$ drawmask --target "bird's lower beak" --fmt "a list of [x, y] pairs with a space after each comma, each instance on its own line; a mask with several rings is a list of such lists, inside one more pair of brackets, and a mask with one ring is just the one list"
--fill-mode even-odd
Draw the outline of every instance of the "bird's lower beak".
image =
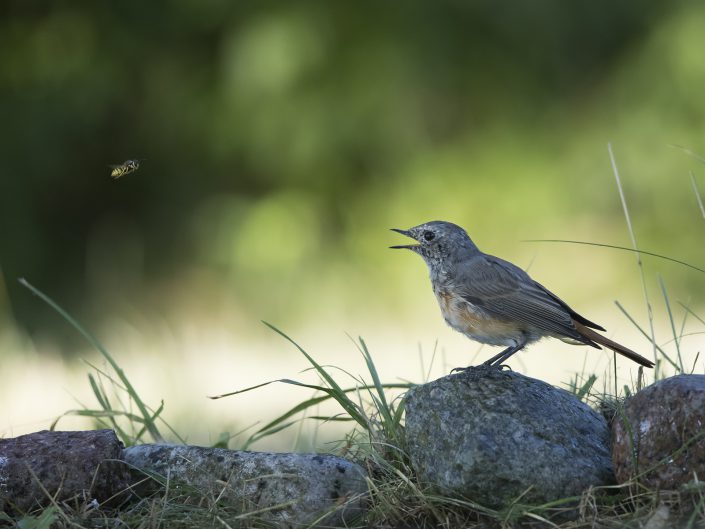
[[[411, 244], [413, 245], [404, 245], [390, 246], [391, 249], [407, 249], [414, 250], [419, 247], [419, 245], [415, 245]], [[391, 230], [411, 238], [413, 238], [413, 237], [409, 231], [398, 229], [392, 228]]]

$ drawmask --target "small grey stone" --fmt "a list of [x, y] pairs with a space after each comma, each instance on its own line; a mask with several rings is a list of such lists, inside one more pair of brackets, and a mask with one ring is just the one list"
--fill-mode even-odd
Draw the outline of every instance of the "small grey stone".
[[95, 499], [100, 503], [110, 500], [115, 502], [125, 498], [129, 483], [129, 473], [124, 464], [119, 462], [123, 446], [112, 430], [70, 432], [42, 431], [13, 438], [0, 439], [0, 512], [23, 513], [50, 503], [47, 493], [56, 497], [57, 501], [76, 502], [80, 505]]
[[[185, 484], [196, 488], [200, 494], [209, 494], [237, 507], [243, 513], [263, 510], [258, 518], [285, 528], [306, 526], [326, 513], [332, 511], [320, 524], [330, 527], [345, 526], [364, 512], [363, 500], [367, 492], [366, 473], [363, 468], [343, 458], [328, 455], [234, 451], [225, 449], [170, 445], [141, 445], [126, 448], [123, 453], [124, 461], [137, 468], [169, 478], [172, 484]], [[135, 479], [144, 478], [143, 473], [135, 472]], [[343, 506], [350, 498], [355, 500]]]
[[621, 484], [639, 474], [641, 482], [652, 488], [672, 490], [694, 479], [695, 474], [701, 481], [705, 475], [705, 375], [678, 375], [654, 383], [627, 399], [615, 417], [612, 430], [613, 458], [617, 479]]
[[567, 392], [542, 382], [516, 373], [480, 366], [410, 389], [406, 399], [406, 434], [410, 459], [421, 480], [446, 494], [468, 498], [485, 506], [498, 508], [521, 496], [521, 503], [544, 502], [581, 494], [587, 487], [610, 484], [614, 482], [609, 447], [609, 433], [605, 420], [596, 412]]
[[643, 529], [668, 529], [674, 527], [669, 505], [663, 504], [656, 509], [643, 526]]

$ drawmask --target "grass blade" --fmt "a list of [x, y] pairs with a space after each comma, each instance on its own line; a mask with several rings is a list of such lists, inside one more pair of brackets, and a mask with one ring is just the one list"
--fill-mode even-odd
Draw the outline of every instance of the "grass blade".
[[680, 302], [679, 303], [683, 308], [688, 313], [694, 317], [701, 323], [705, 325], [705, 319], [704, 319], [699, 316], [694, 312], [692, 310], [689, 306]]
[[601, 247], [626, 251], [651, 256], [675, 263], [679, 264], [699, 272], [705, 273], [705, 269], [700, 268], [684, 261], [659, 254], [639, 249], [638, 250], [631, 248], [615, 245], [583, 241], [559, 239], [527, 239], [520, 242], [536, 242], [559, 243], [565, 243]]
[[[278, 417], [263, 426], [252, 435], [250, 439], [256, 436], [256, 440], [279, 431], [276, 427], [296, 414], [303, 412], [328, 400], [336, 398], [335, 391], [326, 387], [304, 383], [288, 379], [279, 379], [259, 384], [240, 390], [208, 398], [216, 399], [248, 392], [268, 385], [276, 382], [289, 384], [316, 390], [325, 393], [323, 396], [313, 397], [302, 402], [294, 406]], [[390, 384], [380, 384], [383, 389], [407, 389], [413, 385], [409, 383], [392, 383]], [[367, 390], [374, 389], [374, 386], [365, 385], [342, 389], [342, 393], [346, 394], [363, 390]], [[246, 446], [255, 441], [247, 440]], [[351, 420], [355, 420], [351, 416]]]
[[[686, 324], [689, 314], [687, 311], [684, 311], [683, 317], [679, 333], [679, 338], [682, 342], [682, 339], [685, 335], [685, 328]], [[690, 302], [690, 297], [689, 297], [686, 303], [687, 304], [691, 303]]]
[[[648, 340], [652, 340], [643, 328], [639, 325], [619, 302], [620, 301], [615, 301], [616, 305], [620, 310], [629, 320], [641, 333]], [[678, 364], [673, 361], [668, 355], [659, 345], [652, 341], [654, 347], [674, 368], [678, 370], [679, 368]], [[658, 367], [658, 361], [657, 364]]]
[[104, 388], [100, 387], [96, 381], [92, 373], [88, 375], [89, 382], [95, 397], [99, 404], [104, 410], [108, 411], [112, 410], [109, 400], [107, 396], [104, 392]]
[[364, 357], [369, 372], [372, 378], [377, 395], [377, 397], [370, 392], [372, 398], [376, 408], [382, 419], [383, 428], [389, 438], [396, 440], [398, 431], [399, 422], [394, 419], [394, 413], [389, 404], [386, 397], [384, 385], [382, 384], [374, 362], [364, 340], [360, 336], [358, 348]]
[[348, 414], [356, 420], [363, 428], [367, 429], [367, 421], [364, 414], [356, 403], [349, 399], [344, 391], [330, 374], [311, 357], [303, 348], [287, 335], [274, 326], [264, 321], [264, 324], [284, 338], [297, 348], [307, 359], [316, 370], [321, 377], [330, 387], [326, 389]]
[[691, 180], [691, 182], [696, 199], [701, 213], [705, 220], [705, 206], [703, 205], [703, 201], [700, 193], [698, 189], [697, 184], [694, 173], [691, 170], [689, 173]]
[[252, 434], [247, 440], [242, 447], [242, 450], [247, 450], [253, 444], [263, 438], [273, 435], [290, 427], [299, 421], [290, 421], [288, 422], [282, 423], [265, 431], [259, 431]]
[[705, 158], [700, 155], [692, 150], [682, 146], [674, 144], [669, 144], [669, 146], [679, 149], [684, 152], [688, 155], [697, 160], [705, 164]]
[[679, 337], [676, 330], [675, 323], [670, 304], [669, 299], [665, 285], [662, 277], [659, 273], [658, 278], [659, 283], [665, 303], [669, 320], [671, 327], [677, 353], [678, 361], [680, 368], [680, 374], [685, 372], [682, 359], [680, 347], [680, 342]]
[[360, 336], [359, 341], [359, 347], [371, 376], [376, 390], [382, 406], [388, 412], [389, 407], [384, 390], [374, 363], [364, 340]]
[[266, 424], [252, 435], [256, 435], [266, 431], [270, 430], [295, 415], [321, 403], [326, 400], [333, 398], [329, 395], [319, 397], [314, 397], [298, 404], [280, 416]]
[[588, 376], [588, 377], [584, 383], [580, 387], [576, 387], [575, 396], [581, 400], [588, 395], [593, 386], [597, 380], [597, 375], [593, 373]]
[[246, 388], [241, 390], [238, 390], [218, 395], [212, 396], [208, 396], [209, 399], [215, 400], [251, 391], [274, 383], [283, 381], [280, 379], [276, 380], [273, 380], [252, 386]]
[[647, 308], [647, 315], [649, 323], [651, 340], [653, 346], [654, 362], [657, 358], [655, 332], [653, 320], [653, 312], [649, 297], [643, 264], [632, 225], [625, 197], [611, 143], [608, 143], [608, 150], [613, 171], [616, 181], [629, 233], [633, 247], [636, 253], [637, 263], [639, 269], [645, 303]]
[[51, 307], [57, 312], [85, 338], [106, 360], [111, 366], [125, 387], [128, 393], [134, 401], [138, 408], [147, 429], [155, 442], [163, 442], [164, 439], [156, 425], [150, 421], [150, 414], [147, 407], [138, 394], [121, 368], [108, 352], [96, 338], [84, 328], [58, 304], [23, 278], [19, 278], [18, 282], [27, 288]]

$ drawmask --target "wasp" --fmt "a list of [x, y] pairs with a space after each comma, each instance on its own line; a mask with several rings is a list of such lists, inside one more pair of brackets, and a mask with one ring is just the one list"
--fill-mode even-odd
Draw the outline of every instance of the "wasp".
[[109, 165], [112, 169], [110, 176], [114, 179], [120, 178], [135, 171], [139, 168], [140, 164], [140, 160], [132, 159], [131, 160], [127, 160], [121, 164], [117, 165]]

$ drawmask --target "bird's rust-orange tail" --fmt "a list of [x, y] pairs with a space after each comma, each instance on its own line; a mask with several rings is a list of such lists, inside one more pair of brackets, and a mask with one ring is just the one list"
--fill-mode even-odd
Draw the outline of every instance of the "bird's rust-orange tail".
[[618, 353], [643, 366], [650, 368], [654, 367], [654, 363], [646, 358], [640, 355], [624, 346], [609, 339], [593, 330], [578, 322], [573, 319], [573, 323], [578, 332], [586, 338], [590, 340], [606, 347]]

